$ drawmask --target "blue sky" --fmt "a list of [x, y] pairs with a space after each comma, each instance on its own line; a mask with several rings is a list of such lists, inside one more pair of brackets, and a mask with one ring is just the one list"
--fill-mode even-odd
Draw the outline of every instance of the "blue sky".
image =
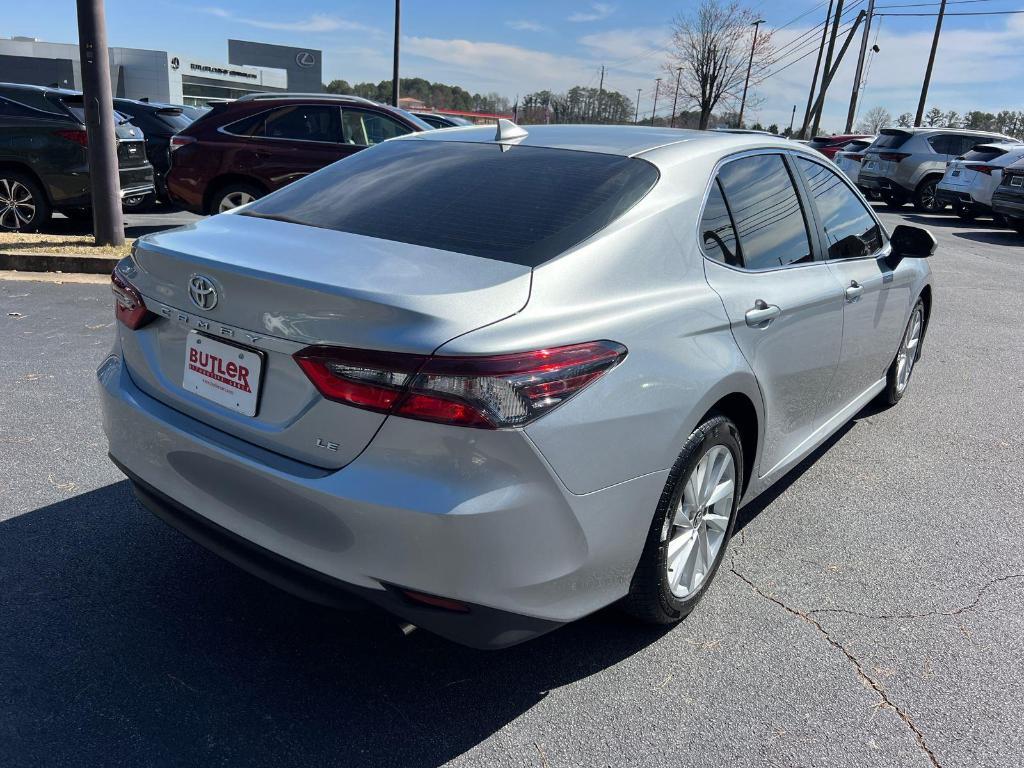
[[[654, 78], [661, 74], [672, 17], [693, 8], [696, 0], [640, 0], [600, 2], [569, 0], [520, 0], [510, 3], [404, 0], [403, 5], [403, 74], [458, 84], [472, 91], [496, 91], [510, 97], [543, 88], [561, 91], [575, 84], [597, 86], [599, 66], [608, 65], [606, 85], [634, 97], [641, 88], [641, 112], [650, 114]], [[390, 78], [392, 3], [387, 0], [220, 0], [188, 2], [173, 0], [107, 0], [108, 32], [111, 45], [160, 49], [220, 61], [226, 60], [228, 37], [319, 48], [324, 51], [325, 80], [375, 81]], [[1020, 53], [1024, 27], [1023, 15], [947, 16], [928, 104], [947, 109], [1024, 109], [1024, 57]], [[747, 4], [765, 19], [779, 46], [791, 46], [779, 66], [790, 65], [756, 87], [758, 104], [751, 118], [788, 125], [793, 104], [802, 112], [815, 56], [792, 61], [814, 45], [803, 42], [824, 16], [826, 3], [815, 0], [752, 0]], [[883, 49], [872, 59], [861, 111], [880, 104], [895, 114], [915, 110], [935, 18], [889, 16], [878, 21], [870, 39]], [[8, 2], [5, 11], [5, 32], [66, 43], [77, 40], [74, 0], [45, 0], [45, 15], [38, 4]], [[825, 128], [842, 129], [852, 83], [855, 45], [830, 91], [824, 122]], [[1009, 10], [1024, 7], [1024, 0], [964, 0], [948, 5], [949, 12]], [[891, 13], [933, 12], [938, 4], [918, 0], [876, 0]], [[663, 91], [659, 113], [669, 106]]]

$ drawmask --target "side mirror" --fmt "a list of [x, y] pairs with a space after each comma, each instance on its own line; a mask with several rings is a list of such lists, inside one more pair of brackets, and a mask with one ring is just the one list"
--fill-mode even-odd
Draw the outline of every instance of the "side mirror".
[[892, 248], [892, 257], [897, 259], [908, 258], [928, 258], [936, 251], [937, 242], [931, 232], [924, 228], [907, 225], [897, 225], [890, 235], [890, 241]]

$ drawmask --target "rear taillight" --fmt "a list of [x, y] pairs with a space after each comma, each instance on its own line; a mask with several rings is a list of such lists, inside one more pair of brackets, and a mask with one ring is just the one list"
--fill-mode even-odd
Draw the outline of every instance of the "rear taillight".
[[327, 346], [311, 346], [295, 354], [296, 361], [324, 397], [356, 407], [428, 421], [490, 429], [524, 426], [572, 397], [626, 357], [626, 347], [611, 341], [597, 341], [556, 348], [494, 356], [430, 357], [397, 353], [372, 352]]
[[858, 163], [863, 162], [865, 155], [862, 153], [850, 153], [846, 156], [850, 159]]
[[887, 152], [879, 153], [880, 160], [889, 161], [897, 163], [910, 156], [910, 153]]
[[172, 153], [180, 148], [196, 141], [196, 137], [178, 134], [171, 137], [169, 143], [169, 151]]
[[1000, 170], [1000, 167], [996, 166], [980, 164], [964, 164], [967, 169], [988, 175], [992, 175], [993, 171]]
[[62, 129], [53, 132], [60, 137], [78, 144], [84, 147], [88, 147], [88, 136], [87, 131], [76, 129]]
[[157, 316], [148, 311], [142, 297], [131, 283], [115, 268], [111, 275], [112, 289], [115, 299], [115, 315], [120, 322], [130, 329], [134, 330], [143, 326]]

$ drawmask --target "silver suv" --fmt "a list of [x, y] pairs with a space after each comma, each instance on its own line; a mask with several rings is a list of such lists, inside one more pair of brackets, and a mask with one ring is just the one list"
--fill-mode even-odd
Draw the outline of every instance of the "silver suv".
[[856, 183], [867, 194], [879, 194], [886, 203], [893, 207], [900, 207], [911, 201], [918, 211], [933, 212], [945, 207], [936, 196], [936, 185], [942, 179], [948, 162], [963, 155], [978, 144], [996, 141], [1017, 141], [1011, 137], [984, 131], [944, 128], [888, 128], [883, 130], [867, 150]]

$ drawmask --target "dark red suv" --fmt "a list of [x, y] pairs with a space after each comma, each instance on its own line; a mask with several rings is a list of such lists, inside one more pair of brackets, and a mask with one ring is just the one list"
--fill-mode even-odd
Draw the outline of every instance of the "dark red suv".
[[171, 165], [165, 181], [170, 199], [195, 213], [208, 214], [222, 212], [256, 199], [342, 158], [394, 136], [431, 129], [429, 125], [404, 111], [352, 96], [335, 96], [328, 94], [252, 94], [229, 103], [221, 103], [170, 140]]

